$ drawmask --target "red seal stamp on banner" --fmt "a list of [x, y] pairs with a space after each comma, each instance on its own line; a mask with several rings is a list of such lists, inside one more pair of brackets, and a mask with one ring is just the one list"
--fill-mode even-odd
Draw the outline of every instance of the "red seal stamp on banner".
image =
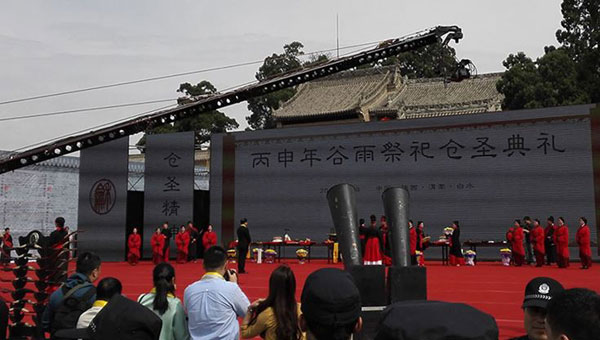
[[89, 199], [91, 208], [95, 213], [99, 215], [103, 215], [109, 213], [112, 209], [115, 203], [116, 199], [116, 189], [114, 185], [110, 180], [106, 179], [101, 179], [95, 182], [90, 191]]

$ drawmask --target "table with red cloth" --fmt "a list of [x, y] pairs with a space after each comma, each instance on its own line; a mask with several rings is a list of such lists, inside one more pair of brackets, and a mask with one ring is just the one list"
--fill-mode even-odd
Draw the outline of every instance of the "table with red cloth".
[[429, 247], [440, 247], [442, 252], [442, 265], [449, 265], [449, 240], [436, 240], [438, 241], [430, 241], [429, 243]]

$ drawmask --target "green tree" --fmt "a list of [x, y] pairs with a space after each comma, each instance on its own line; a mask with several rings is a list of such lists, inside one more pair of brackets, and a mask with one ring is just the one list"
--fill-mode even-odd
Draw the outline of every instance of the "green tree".
[[557, 40], [568, 53], [571, 58], [576, 61], [577, 75], [579, 85], [587, 94], [592, 102], [600, 102], [600, 0], [564, 0], [561, 6], [563, 17], [561, 24], [564, 29], [559, 29], [556, 33]]
[[526, 108], [536, 108], [585, 103], [589, 101], [587, 94], [578, 86], [576, 64], [564, 49], [557, 49], [553, 47], [546, 47], [545, 54], [534, 62], [521, 52], [516, 55], [510, 55], [503, 63], [507, 70], [497, 84], [498, 91], [504, 94], [503, 108], [508, 110]]
[[558, 48], [546, 47], [543, 56], [534, 61], [527, 57], [521, 52], [516, 55], [511, 54], [503, 63], [507, 70], [497, 84], [497, 88], [505, 97], [503, 104], [503, 109], [513, 109], [547, 107], [595, 102], [600, 102], [600, 54], [599, 50], [600, 34], [600, 0], [564, 0], [561, 7], [563, 15], [562, 26], [556, 33], [557, 40], [562, 45]]
[[514, 109], [526, 107], [533, 97], [535, 84], [539, 81], [539, 77], [535, 63], [522, 52], [515, 55], [511, 54], [508, 57], [503, 63], [507, 70], [497, 84], [498, 91], [504, 94], [505, 98], [502, 104], [503, 109]]
[[[262, 96], [251, 98], [248, 101], [248, 109], [253, 113], [246, 118], [251, 129], [268, 129], [276, 127], [272, 116], [272, 112], [280, 107], [280, 104], [290, 99], [296, 93], [296, 89], [292, 87], [284, 89]], [[303, 54], [302, 49], [304, 46], [299, 42], [293, 42], [283, 47], [285, 53], [279, 54], [275, 53], [265, 58], [263, 64], [258, 70], [255, 76], [258, 81], [262, 81], [289, 72], [299, 69], [302, 65], [299, 56]]]
[[[170, 124], [161, 125], [146, 132], [149, 133], [168, 133], [190, 131], [195, 131], [195, 140], [197, 146], [209, 141], [212, 133], [222, 133], [240, 127], [236, 120], [227, 116], [223, 112], [216, 110], [211, 111], [204, 112], [194, 116], [185, 118]], [[216, 94], [218, 90], [208, 81], [202, 81], [194, 86], [187, 82], [181, 84], [177, 92], [183, 93], [186, 96], [178, 98], [178, 104], [183, 105], [194, 101], [200, 98]], [[145, 144], [145, 135], [136, 145], [142, 148]]]

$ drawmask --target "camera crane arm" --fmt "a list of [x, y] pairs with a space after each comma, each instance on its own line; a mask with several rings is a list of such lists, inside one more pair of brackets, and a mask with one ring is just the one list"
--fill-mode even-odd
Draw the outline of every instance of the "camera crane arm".
[[10, 155], [0, 161], [0, 174], [38, 163], [87, 148], [141, 132], [185, 118], [238, 103], [248, 99], [291, 87], [349, 69], [376, 61], [383, 58], [414, 50], [435, 43], [445, 36], [443, 43], [447, 44], [451, 39], [457, 42], [463, 37], [461, 29], [457, 26], [438, 26], [406, 37], [385, 42], [373, 49], [348, 56], [262, 81], [256, 84], [246, 86], [228, 92], [216, 94], [185, 105], [136, 118], [97, 130], [69, 137], [21, 152]]

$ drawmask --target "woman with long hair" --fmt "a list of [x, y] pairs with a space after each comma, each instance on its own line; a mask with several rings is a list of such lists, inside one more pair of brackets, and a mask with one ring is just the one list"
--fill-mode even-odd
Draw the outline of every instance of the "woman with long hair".
[[159, 340], [186, 340], [190, 339], [185, 312], [182, 303], [175, 295], [175, 269], [168, 263], [164, 262], [155, 266], [153, 273], [153, 281], [154, 287], [149, 293], [141, 295], [138, 299], [139, 303], [150, 309], [158, 315], [162, 321], [162, 326]]
[[299, 329], [298, 318], [300, 314], [300, 306], [295, 300], [296, 282], [293, 271], [286, 265], [281, 265], [272, 272], [269, 281], [269, 296], [265, 299], [259, 299], [251, 304], [241, 326], [241, 335], [243, 339], [252, 338], [259, 335], [266, 340], [295, 340], [304, 339], [303, 332]]

